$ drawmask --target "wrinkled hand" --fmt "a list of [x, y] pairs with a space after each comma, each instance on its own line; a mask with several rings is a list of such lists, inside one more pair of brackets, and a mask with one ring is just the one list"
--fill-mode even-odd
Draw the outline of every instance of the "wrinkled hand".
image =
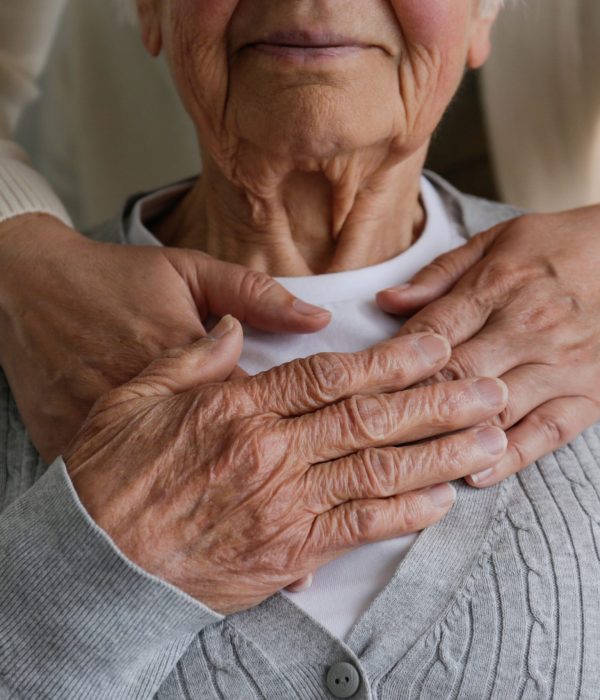
[[49, 216], [32, 215], [15, 218], [0, 225], [0, 363], [7, 376], [29, 434], [47, 463], [62, 452], [81, 424], [95, 400], [110, 389], [132, 378], [167, 348], [189, 343], [205, 335], [202, 321], [209, 313], [219, 316], [230, 313], [256, 327], [270, 331], [312, 332], [327, 325], [329, 313], [301, 303], [267, 276], [190, 251], [161, 248], [143, 248], [96, 243], [81, 236]]
[[472, 477], [469, 482], [477, 486], [488, 486], [523, 468], [566, 443], [600, 417], [600, 206], [554, 215], [530, 215], [505, 223], [475, 237], [466, 245], [439, 258], [417, 275], [410, 285], [378, 294], [379, 305], [388, 312], [404, 315], [420, 309], [402, 329], [402, 334], [429, 330], [447, 336], [454, 348], [452, 358], [441, 374], [444, 379], [483, 375], [501, 377], [509, 387], [510, 401], [496, 422], [508, 431], [509, 447], [503, 460], [493, 468]]
[[[454, 499], [454, 489], [446, 482], [498, 461], [507, 447], [503, 430], [488, 427], [457, 431], [495, 416], [506, 404], [506, 387], [496, 379], [466, 380], [401, 391], [442, 368], [451, 351], [445, 339], [422, 335], [395, 339], [358, 354], [324, 354], [286, 364], [254, 377], [237, 378], [221, 385], [235, 367], [243, 344], [240, 324], [228, 316], [211, 334], [217, 339], [203, 339], [186, 348], [169, 351], [134, 380], [100, 398], [64, 457], [75, 488], [88, 512], [132, 561], [224, 614], [249, 608], [335, 557], [358, 545], [419, 530], [442, 518]], [[425, 439], [452, 432], [438, 439]]]

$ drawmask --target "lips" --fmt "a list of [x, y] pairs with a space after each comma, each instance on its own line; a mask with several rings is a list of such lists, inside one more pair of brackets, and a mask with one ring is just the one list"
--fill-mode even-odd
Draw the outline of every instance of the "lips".
[[347, 47], [366, 48], [368, 45], [353, 38], [325, 31], [295, 30], [286, 30], [272, 33], [260, 39], [256, 44], [297, 48], [314, 49], [339, 48]]
[[288, 30], [271, 33], [246, 46], [265, 54], [283, 58], [307, 60], [321, 58], [332, 58], [351, 54], [373, 46], [354, 38], [326, 31]]

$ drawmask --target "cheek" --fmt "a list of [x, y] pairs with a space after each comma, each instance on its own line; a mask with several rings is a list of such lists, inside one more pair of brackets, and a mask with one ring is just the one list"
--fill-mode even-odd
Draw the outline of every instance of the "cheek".
[[468, 39], [472, 18], [472, 0], [390, 0], [402, 33], [406, 58], [400, 65], [401, 81], [406, 93], [402, 95], [407, 110], [413, 113], [415, 129], [419, 132], [432, 130], [446, 107], [462, 78], [466, 63]]
[[227, 36], [230, 23], [240, 0], [178, 0], [172, 1], [163, 3], [164, 11], [162, 22], [164, 49], [183, 103], [197, 125], [202, 125], [219, 120], [226, 95], [228, 75], [227, 52]]
[[415, 0], [390, 0], [407, 42], [427, 46], [435, 46], [449, 50], [457, 46], [463, 46], [465, 42], [465, 29], [469, 24], [472, 14], [472, 4], [471, 0]]
[[240, 0], [178, 0], [166, 3], [166, 12], [170, 14], [171, 23], [190, 23], [196, 33], [206, 38], [222, 36], [226, 33], [227, 27]]

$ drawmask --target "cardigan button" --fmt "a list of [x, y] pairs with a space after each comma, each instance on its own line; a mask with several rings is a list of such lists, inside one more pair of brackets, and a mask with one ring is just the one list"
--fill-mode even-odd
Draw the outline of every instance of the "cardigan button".
[[356, 668], [352, 664], [345, 662], [340, 662], [331, 666], [327, 674], [327, 687], [334, 697], [339, 698], [350, 698], [355, 695], [360, 685], [360, 676]]

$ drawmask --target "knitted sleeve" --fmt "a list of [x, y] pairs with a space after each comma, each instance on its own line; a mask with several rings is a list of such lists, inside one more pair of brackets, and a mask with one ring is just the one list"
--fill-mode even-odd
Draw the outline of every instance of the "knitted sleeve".
[[0, 697], [23, 700], [47, 698], [54, 700], [146, 700], [153, 696], [203, 627], [219, 622], [223, 617], [168, 583], [145, 572], [128, 559], [88, 515], [70, 481], [66, 466], [60, 458], [47, 468], [29, 440], [4, 374], [0, 371]]

